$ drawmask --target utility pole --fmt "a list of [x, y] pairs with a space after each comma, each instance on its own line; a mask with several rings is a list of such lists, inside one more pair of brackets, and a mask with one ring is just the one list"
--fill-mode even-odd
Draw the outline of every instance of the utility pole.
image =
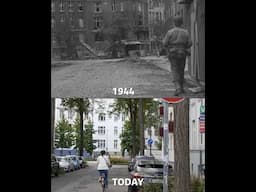
[[164, 161], [163, 178], [163, 192], [168, 192], [168, 168], [169, 152], [168, 148], [169, 140], [168, 132], [169, 134], [168, 127], [168, 104], [167, 102], [163, 102], [164, 113], [163, 122], [163, 128], [164, 128], [163, 132], [164, 146], [163, 144], [164, 157]]

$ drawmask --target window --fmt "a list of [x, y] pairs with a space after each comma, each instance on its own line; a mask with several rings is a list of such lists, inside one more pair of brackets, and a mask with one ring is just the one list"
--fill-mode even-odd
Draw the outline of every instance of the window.
[[96, 2], [95, 5], [95, 12], [99, 13], [100, 12], [102, 11], [101, 4], [100, 2]]
[[99, 126], [98, 129], [98, 134], [103, 135], [105, 134], [105, 126]]
[[51, 4], [51, 11], [54, 12], [55, 10], [55, 3], [53, 1]]
[[79, 2], [78, 7], [78, 11], [81, 12], [84, 10], [83, 3], [81, 2]]
[[118, 127], [114, 127], [114, 135], [118, 135]]
[[64, 12], [64, 4], [61, 0], [60, 5], [60, 12]]
[[98, 121], [105, 121], [105, 114], [104, 113], [100, 113], [98, 117]]
[[60, 111], [60, 119], [64, 119], [64, 112], [61, 108]]
[[70, 17], [70, 24], [73, 29], [74, 26], [74, 16], [72, 14]]
[[102, 21], [103, 21], [102, 17], [95, 17], [95, 27], [96, 29], [101, 27], [102, 25]]
[[138, 25], [143, 25], [143, 19], [142, 15], [139, 15], [138, 18]]
[[72, 115], [72, 110], [68, 110], [68, 119], [71, 120], [72, 120], [73, 114]]
[[95, 41], [104, 41], [104, 37], [103, 32], [96, 32], [95, 35]]
[[122, 121], [125, 121], [125, 113], [122, 113]]
[[116, 11], [116, 4], [115, 0], [112, 0], [112, 10], [113, 12]]
[[114, 140], [114, 148], [117, 149], [118, 140]]
[[79, 26], [80, 28], [84, 28], [84, 21], [81, 17], [79, 20]]
[[138, 11], [141, 12], [142, 11], [142, 7], [141, 3], [138, 3]]
[[122, 1], [120, 4], [120, 11], [123, 12], [124, 10], [124, 3]]
[[71, 0], [69, 0], [69, 12], [73, 12], [73, 5]]
[[60, 22], [62, 22], [63, 24], [64, 20], [64, 15], [61, 15]]
[[98, 140], [98, 148], [103, 149], [105, 148], [105, 140]]
[[119, 117], [119, 115], [114, 115], [114, 121], [118, 121]]
[[55, 24], [55, 19], [53, 17], [51, 20], [51, 27], [54, 28]]

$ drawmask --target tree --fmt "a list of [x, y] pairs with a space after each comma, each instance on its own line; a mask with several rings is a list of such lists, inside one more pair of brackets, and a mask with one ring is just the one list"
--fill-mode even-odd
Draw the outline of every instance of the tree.
[[65, 98], [67, 99], [62, 99], [62, 105], [70, 109], [72, 109], [76, 111], [79, 115], [80, 123], [80, 141], [79, 152], [80, 156], [83, 156], [84, 140], [84, 127], [83, 129], [84, 121], [83, 116], [88, 114], [89, 110], [90, 103], [89, 99], [77, 98]]
[[120, 134], [121, 144], [122, 155], [124, 156], [124, 153], [126, 149], [128, 153], [131, 154], [132, 148], [133, 147], [132, 136], [131, 138], [132, 133], [131, 122], [129, 121], [125, 121], [123, 132]]
[[55, 139], [57, 148], [67, 148], [71, 147], [74, 143], [74, 131], [72, 127], [66, 119], [63, 119], [59, 121], [56, 126], [56, 135]]
[[[85, 129], [83, 133], [83, 142], [84, 140], [83, 147], [84, 149], [91, 154], [95, 148], [93, 140], [93, 133], [95, 132], [93, 128], [93, 125], [91, 121], [90, 120], [86, 126], [85, 124]], [[76, 148], [79, 148], [80, 144], [81, 145], [80, 128], [80, 119], [76, 119], [74, 123], [74, 127], [76, 134]]]
[[93, 126], [92, 122], [88, 122], [87, 126], [86, 124], [85, 133], [85, 150], [90, 153], [91, 156], [94, 149], [96, 149], [96, 145], [95, 147], [93, 139], [93, 135], [95, 132], [94, 128], [93, 130]]
[[175, 159], [174, 174], [174, 184], [175, 192], [188, 192], [190, 187], [190, 179], [189, 158], [189, 114], [188, 110], [189, 106], [188, 98], [185, 99], [185, 100], [180, 103], [175, 104], [174, 107], [175, 122], [174, 131], [174, 155]]
[[[136, 143], [136, 132], [138, 136], [140, 134], [135, 130], [139, 130], [136, 127], [137, 112], [138, 106], [138, 99], [133, 99], [119, 98], [115, 100], [115, 102], [112, 107], [113, 107], [113, 109], [111, 113], [119, 113], [124, 112], [127, 116], [128, 114], [131, 128], [132, 131], [131, 132], [132, 135], [130, 139], [132, 143]], [[131, 157], [133, 157], [138, 153], [138, 149], [135, 147], [137, 146], [133, 144], [130, 153]], [[127, 126], [129, 127], [128, 124]]]
[[[119, 112], [123, 112], [130, 117], [126, 125], [126, 130], [130, 135], [131, 133], [131, 137], [123, 137], [121, 138], [127, 140], [127, 138], [130, 139], [130, 143], [132, 144], [132, 148], [130, 149], [130, 153], [133, 158], [140, 151], [142, 155], [144, 152], [145, 143], [144, 134], [144, 127], [158, 127], [159, 123], [158, 108], [158, 102], [157, 102], [150, 98], [142, 99], [141, 100], [137, 99], [129, 99], [119, 98], [121, 99], [116, 99], [115, 104], [114, 102], [112, 113], [116, 112], [121, 113]], [[135, 143], [140, 143], [140, 145], [135, 145]], [[139, 114], [139, 107], [141, 111]], [[140, 121], [137, 120], [139, 117]], [[124, 142], [127, 143], [127, 141]]]

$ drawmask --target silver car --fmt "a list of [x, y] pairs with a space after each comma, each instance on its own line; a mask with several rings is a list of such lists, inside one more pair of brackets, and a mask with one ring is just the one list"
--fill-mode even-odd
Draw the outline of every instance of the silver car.
[[75, 170], [74, 165], [71, 158], [63, 156], [58, 156], [57, 159], [61, 168], [63, 168], [65, 172], [75, 171], [73, 170]]

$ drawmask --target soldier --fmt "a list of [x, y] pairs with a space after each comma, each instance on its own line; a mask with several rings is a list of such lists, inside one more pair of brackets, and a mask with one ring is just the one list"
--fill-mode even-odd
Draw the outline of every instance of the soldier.
[[173, 80], [175, 87], [175, 96], [177, 96], [184, 92], [183, 86], [184, 80], [184, 73], [186, 61], [186, 56], [189, 56], [190, 54], [188, 50], [192, 45], [192, 43], [190, 39], [188, 31], [182, 27], [183, 22], [183, 18], [180, 16], [175, 16], [174, 19], [174, 23], [175, 27], [169, 30], [166, 35], [163, 41], [163, 45], [167, 48], [168, 58], [170, 62], [171, 66], [172, 76], [173, 74]]

